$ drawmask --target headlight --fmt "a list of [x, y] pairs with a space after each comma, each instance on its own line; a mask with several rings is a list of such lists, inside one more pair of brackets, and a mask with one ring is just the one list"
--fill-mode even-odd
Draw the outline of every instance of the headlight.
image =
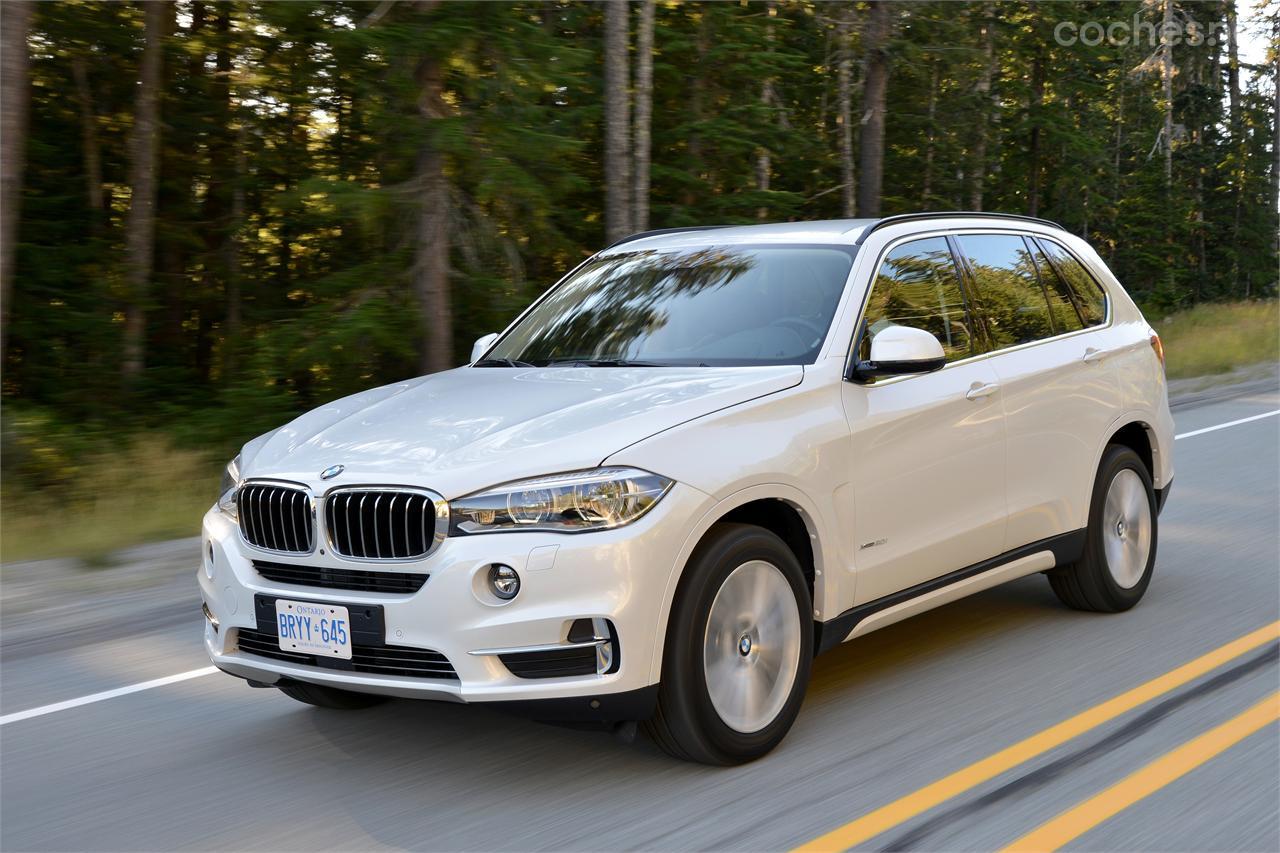
[[638, 519], [665, 495], [674, 481], [645, 471], [631, 468], [603, 468], [594, 470], [556, 475], [509, 483], [450, 502], [450, 535], [462, 535], [498, 531], [546, 531], [577, 532], [618, 527]]
[[237, 455], [226, 467], [223, 473], [218, 495], [217, 502], [219, 509], [233, 518], [237, 518], [238, 513], [236, 501], [236, 495], [240, 480], [240, 455]]

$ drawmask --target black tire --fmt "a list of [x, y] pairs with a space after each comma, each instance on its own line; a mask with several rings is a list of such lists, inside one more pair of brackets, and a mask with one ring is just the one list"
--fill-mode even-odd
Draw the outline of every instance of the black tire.
[[372, 707], [387, 701], [388, 697], [379, 695], [353, 692], [320, 685], [295, 683], [278, 688], [282, 693], [300, 702], [323, 708], [337, 710], [356, 710]]
[[[644, 724], [645, 730], [663, 750], [680, 759], [715, 765], [735, 765], [761, 757], [778, 745], [794, 723], [803, 700], [813, 655], [812, 599], [799, 561], [777, 535], [753, 525], [723, 523], [715, 526], [694, 551], [680, 583], [669, 620], [656, 714]], [[720, 718], [711, 699], [704, 671], [704, 638], [712, 604], [726, 579], [739, 565], [761, 559], [779, 569], [793, 595], [800, 623], [799, 658], [792, 688], [780, 710], [766, 726], [749, 734], [733, 729]]]
[[[1131, 448], [1111, 444], [1103, 454], [1091, 497], [1089, 521], [1083, 555], [1076, 563], [1054, 569], [1047, 574], [1051, 587], [1059, 599], [1069, 607], [1083, 611], [1113, 613], [1128, 610], [1140, 601], [1150, 583], [1156, 556], [1158, 537], [1158, 520], [1156, 500], [1150, 473], [1141, 458]], [[1140, 579], [1128, 589], [1118, 583], [1109, 567], [1104, 541], [1104, 514], [1107, 492], [1115, 478], [1128, 468], [1136, 473], [1142, 484], [1149, 510], [1150, 548]]]

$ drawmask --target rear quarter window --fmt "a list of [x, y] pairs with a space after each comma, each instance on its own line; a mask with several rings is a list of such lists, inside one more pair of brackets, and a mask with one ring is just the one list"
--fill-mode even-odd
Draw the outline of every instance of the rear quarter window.
[[1041, 237], [1036, 239], [1044, 249], [1056, 271], [1072, 292], [1084, 321], [1089, 326], [1096, 326], [1105, 323], [1107, 312], [1107, 296], [1102, 287], [1075, 257], [1059, 244]]
[[994, 349], [1001, 349], [1052, 337], [1055, 333], [1050, 314], [1050, 307], [1033, 258], [1021, 236], [1012, 234], [961, 235], [958, 240], [971, 269], [977, 292], [977, 297]]
[[1033, 254], [1036, 266], [1049, 303], [1054, 329], [1057, 334], [1081, 330], [1090, 324], [1085, 322], [1073, 291], [1057, 272], [1055, 267], [1048, 260], [1043, 251], [1035, 241], [1028, 237], [1024, 237]]

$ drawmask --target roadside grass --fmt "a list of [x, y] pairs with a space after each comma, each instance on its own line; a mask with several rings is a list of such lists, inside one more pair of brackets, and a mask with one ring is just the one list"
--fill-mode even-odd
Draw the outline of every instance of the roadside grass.
[[1155, 311], [1147, 312], [1147, 318], [1159, 333], [1166, 353], [1168, 378], [1175, 379], [1225, 373], [1242, 366], [1280, 360], [1280, 302], [1273, 300], [1201, 305], [1162, 317]]
[[[49, 425], [31, 422], [23, 432], [21, 451], [51, 474], [38, 484], [30, 477], [7, 475], [0, 492], [0, 562], [49, 557], [77, 557], [88, 567], [110, 566], [113, 554], [124, 548], [146, 542], [198, 535], [202, 516], [214, 500], [222, 463], [203, 452], [180, 448], [163, 436], [145, 434], [115, 449], [96, 449], [99, 443], [87, 438], [88, 452], [66, 450]], [[1237, 367], [1280, 360], [1280, 302], [1271, 300], [1205, 305], [1164, 316], [1153, 310], [1146, 314], [1163, 339], [1170, 379], [1226, 373]]]
[[6, 482], [0, 498], [0, 563], [47, 557], [80, 557], [89, 568], [110, 565], [113, 552], [140, 543], [199, 535], [202, 516], [213, 502], [221, 467], [201, 452], [176, 448], [166, 439], [148, 435], [115, 452], [98, 452], [80, 461], [66, 481], [39, 490], [21, 482]]

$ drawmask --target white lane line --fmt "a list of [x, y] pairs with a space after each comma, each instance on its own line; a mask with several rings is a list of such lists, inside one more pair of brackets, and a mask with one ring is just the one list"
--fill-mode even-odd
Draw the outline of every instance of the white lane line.
[[211, 666], [155, 679], [123, 687], [92, 694], [78, 698], [0, 716], [0, 726], [69, 709], [133, 693], [164, 686], [212, 674], [218, 671], [216, 667]]
[[1260, 414], [1184, 433], [1175, 435], [1175, 440], [1191, 437], [1235, 426], [1273, 416], [1280, 415], [1280, 410], [1276, 410]]
[[[212, 666], [160, 678], [61, 702], [0, 716], [0, 726], [69, 709], [133, 693], [147, 690], [215, 673], [217, 668]], [[1175, 439], [1181, 439], [1219, 430], [1273, 416], [1280, 415], [1280, 409], [1265, 413], [1228, 422], [1181, 434], [1175, 435]]]

